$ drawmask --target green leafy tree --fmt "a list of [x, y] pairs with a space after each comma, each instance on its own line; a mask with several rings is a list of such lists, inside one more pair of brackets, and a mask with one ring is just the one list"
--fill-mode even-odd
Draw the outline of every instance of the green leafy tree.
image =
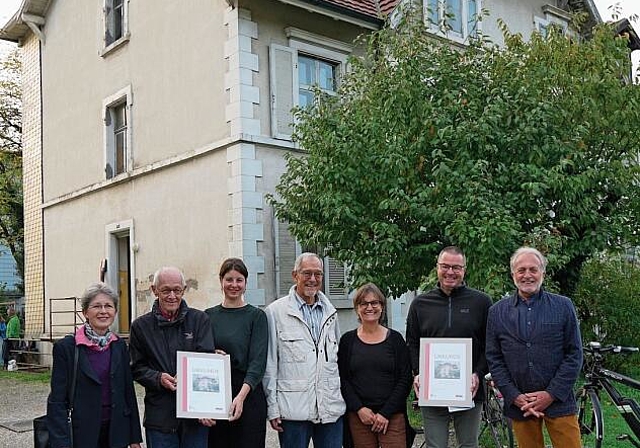
[[[640, 321], [638, 317], [640, 313], [640, 269], [634, 256], [627, 254], [620, 256], [608, 254], [594, 257], [587, 261], [583, 267], [575, 294], [573, 298], [578, 311], [583, 342], [598, 341], [619, 345], [634, 346], [640, 346]], [[619, 357], [615, 356], [606, 360], [612, 367], [621, 365], [624, 360], [637, 366], [637, 357]]]
[[18, 50], [14, 50], [0, 61], [0, 242], [9, 248], [16, 262], [19, 277], [24, 280], [24, 256], [23, 233], [24, 222], [23, 215], [22, 162], [21, 134], [22, 130], [20, 77], [21, 65]]
[[546, 39], [536, 34], [529, 41], [505, 31], [506, 46], [499, 48], [483, 40], [472, 41], [464, 51], [428, 36], [421, 21], [410, 19], [398, 29], [384, 29], [363, 39], [363, 56], [351, 60], [351, 71], [342, 79], [338, 96], [317, 95], [313, 108], [298, 110], [295, 138], [306, 154], [288, 155], [288, 168], [270, 200], [278, 218], [289, 222], [292, 234], [303, 243], [327, 248], [327, 254], [352, 265], [353, 284], [374, 281], [394, 296], [417, 287], [433, 268], [436, 255], [443, 246], [456, 243], [468, 253], [467, 282], [497, 297], [511, 288], [508, 264], [510, 254], [522, 244], [534, 245], [549, 255], [548, 280], [565, 293], [573, 292], [581, 265], [595, 251], [633, 241], [638, 218], [638, 149], [640, 145], [640, 90], [627, 82], [631, 67], [625, 39], [617, 38], [608, 26], [598, 26], [589, 41], [579, 42], [552, 31]]

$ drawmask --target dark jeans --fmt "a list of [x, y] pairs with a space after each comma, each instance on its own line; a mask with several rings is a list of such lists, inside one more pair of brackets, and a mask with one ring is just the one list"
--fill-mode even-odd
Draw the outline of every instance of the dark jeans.
[[3, 363], [5, 367], [6, 368], [10, 359], [16, 359], [16, 354], [10, 355], [11, 351], [19, 349], [18, 348], [19, 341], [11, 341], [7, 339], [4, 339], [3, 354]]
[[147, 448], [207, 448], [207, 441], [208, 427], [198, 424], [183, 424], [178, 432], [166, 433], [160, 431], [148, 429], [145, 430], [146, 436], [146, 444]]
[[319, 423], [315, 424], [309, 421], [302, 421], [282, 420], [282, 424], [283, 432], [278, 433], [281, 448], [308, 448], [310, 440], [313, 438], [314, 448], [341, 448], [343, 439], [343, 417], [340, 417], [336, 422], [324, 424]]

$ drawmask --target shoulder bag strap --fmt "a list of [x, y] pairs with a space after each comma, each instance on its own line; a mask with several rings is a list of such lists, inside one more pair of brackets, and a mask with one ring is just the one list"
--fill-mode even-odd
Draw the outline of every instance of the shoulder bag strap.
[[69, 389], [68, 404], [69, 402], [67, 422], [69, 427], [70, 443], [70, 448], [73, 448], [73, 441], [72, 415], [74, 406], [73, 405], [74, 401], [78, 366], [79, 350], [78, 346], [74, 344], [74, 363], [72, 379], [71, 386]]

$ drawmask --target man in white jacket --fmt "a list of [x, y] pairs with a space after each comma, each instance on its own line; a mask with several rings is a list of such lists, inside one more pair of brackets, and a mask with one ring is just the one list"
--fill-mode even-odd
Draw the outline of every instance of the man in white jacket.
[[292, 274], [295, 282], [288, 295], [275, 301], [265, 309], [267, 317], [269, 332], [268, 357], [263, 383], [267, 400], [267, 414], [272, 428], [278, 432], [281, 448], [307, 448], [312, 437], [315, 448], [342, 448], [343, 416], [346, 406], [340, 390], [337, 356], [340, 334], [336, 309], [320, 290], [323, 277], [323, 262], [315, 253], [303, 253], [296, 260]]

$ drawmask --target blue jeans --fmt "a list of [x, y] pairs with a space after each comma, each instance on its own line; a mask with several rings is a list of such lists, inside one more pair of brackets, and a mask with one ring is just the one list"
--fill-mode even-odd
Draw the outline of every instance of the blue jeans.
[[343, 439], [343, 417], [340, 417], [336, 422], [324, 424], [319, 423], [315, 424], [309, 421], [301, 421], [283, 420], [281, 423], [283, 432], [278, 433], [280, 445], [281, 448], [308, 448], [310, 440], [313, 439], [314, 448], [341, 448]]
[[147, 448], [207, 448], [208, 438], [208, 432], [209, 428], [199, 424], [182, 424], [179, 431], [171, 433], [165, 433], [160, 431], [149, 429], [145, 429], [146, 439], [146, 444]]

